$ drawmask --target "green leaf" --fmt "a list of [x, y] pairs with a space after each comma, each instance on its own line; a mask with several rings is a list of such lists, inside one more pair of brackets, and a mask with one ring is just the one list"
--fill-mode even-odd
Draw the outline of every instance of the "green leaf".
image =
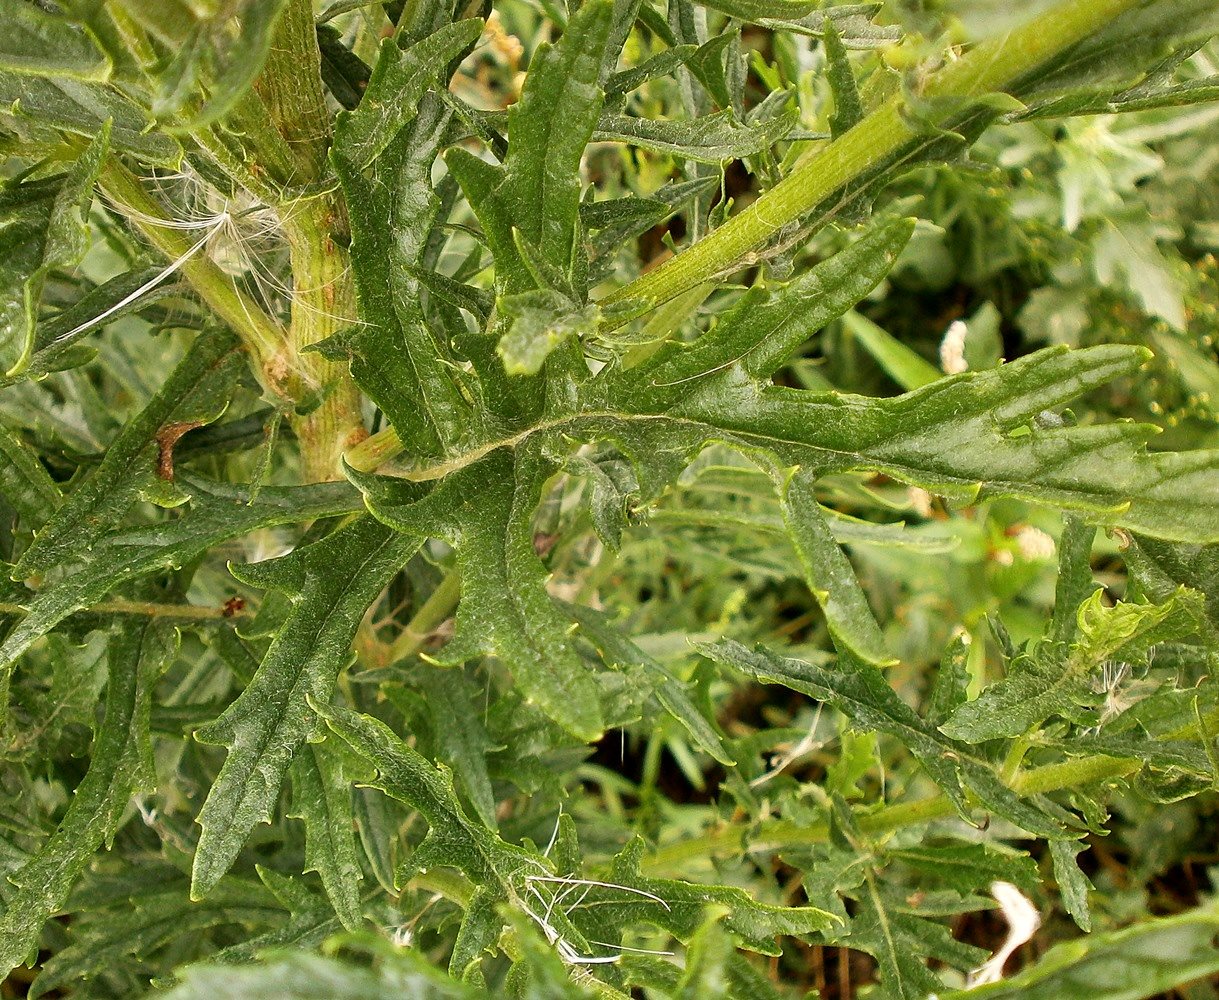
[[29, 361], [33, 350], [43, 283], [52, 270], [74, 268], [90, 246], [87, 219], [93, 197], [93, 187], [103, 159], [108, 152], [111, 130], [108, 124], [101, 124], [93, 141], [67, 173], [58, 178], [17, 183], [0, 188], [0, 252], [6, 261], [2, 289], [5, 301], [0, 310], [0, 361], [8, 378], [21, 372]]
[[[948, 928], [922, 912], [919, 899], [907, 896], [895, 873], [887, 869], [887, 859], [862, 833], [851, 809], [840, 797], [828, 800], [830, 843], [813, 849], [810, 855], [790, 851], [791, 861], [805, 870], [806, 891], [829, 904], [843, 922], [823, 934], [825, 941], [864, 951], [875, 957], [886, 996], [916, 1000], [938, 993], [943, 986], [925, 964], [928, 957], [964, 971], [976, 967], [986, 956], [982, 950], [955, 940]], [[938, 876], [954, 886], [968, 885], [986, 876], [975, 867], [994, 860], [977, 844], [977, 850], [966, 849], [958, 865], [934, 849], [915, 849], [912, 861], [921, 885], [930, 890], [919, 894], [926, 900]], [[1030, 861], [1026, 867], [999, 863], [996, 867], [1015, 869], [1026, 878], [1036, 870]], [[839, 897], [852, 902], [850, 912]]]
[[637, 65], [615, 73], [606, 80], [604, 90], [607, 98], [624, 95], [642, 86], [651, 80], [671, 75], [674, 70], [688, 63], [698, 49], [696, 45], [679, 45], [665, 49]]
[[25, 616], [0, 645], [0, 673], [6, 677], [16, 659], [40, 638], [73, 613], [87, 608], [124, 582], [184, 565], [221, 542], [261, 528], [361, 510], [360, 498], [345, 484], [330, 483], [304, 487], [265, 487], [253, 503], [249, 502], [248, 490], [192, 480], [187, 484], [193, 496], [185, 515], [175, 520], [110, 534], [95, 545], [83, 567], [39, 589]]
[[737, 365], [752, 379], [767, 379], [776, 372], [799, 346], [865, 296], [883, 279], [908, 241], [913, 230], [913, 220], [898, 220], [873, 230], [789, 284], [766, 294], [750, 293], [714, 327], [691, 345], [670, 343], [644, 363], [614, 377], [612, 396], [626, 403], [660, 409], [687, 397], [700, 381]]
[[547, 357], [561, 344], [567, 341], [579, 342], [594, 335], [602, 318], [596, 304], [581, 307], [559, 292], [541, 289], [502, 297], [497, 304], [501, 321], [506, 327], [497, 348], [509, 375], [533, 375], [540, 371]]
[[230, 569], [244, 583], [285, 592], [293, 608], [244, 691], [215, 722], [195, 734], [203, 742], [227, 746], [229, 753], [197, 818], [202, 830], [193, 868], [192, 897], [198, 899], [211, 890], [233, 863], [255, 824], [269, 820], [285, 774], [302, 743], [316, 733], [316, 722], [305, 700], [328, 701], [339, 673], [350, 658], [353, 637], [367, 609], [420, 545], [417, 539], [401, 536], [366, 515], [351, 522], [319, 541], [274, 560]]
[[1205, 514], [1219, 494], [1219, 452], [1145, 453], [1141, 447], [1149, 428], [1128, 424], [1043, 428], [1017, 434], [1041, 413], [1135, 368], [1144, 355], [1116, 345], [1071, 352], [1050, 348], [990, 371], [953, 376], [897, 398], [876, 400], [835, 394], [823, 395], [782, 388], [761, 390], [730, 372], [692, 393], [671, 411], [672, 415], [719, 428], [717, 440], [771, 450], [783, 461], [827, 470], [870, 469], [937, 493], [970, 501], [1006, 495], [1088, 513], [1090, 520], [1128, 527], [1157, 537], [1203, 541], [1216, 534], [1215, 523]]
[[600, 540], [612, 551], [620, 550], [623, 529], [629, 520], [632, 503], [638, 492], [638, 486], [628, 462], [607, 456], [603, 462], [578, 455], [569, 458], [565, 466], [567, 471], [586, 480], [588, 508], [593, 528]]
[[589, 0], [573, 15], [557, 45], [542, 44], [534, 53], [520, 99], [509, 111], [508, 152], [504, 165], [503, 196], [511, 207], [513, 224], [548, 264], [572, 276], [578, 272], [579, 241], [580, 161], [600, 114], [603, 97], [599, 82], [614, 7], [606, 0]]
[[131, 865], [127, 879], [110, 892], [81, 893], [77, 898], [88, 907], [74, 912], [72, 941], [47, 959], [29, 992], [31, 998], [44, 996], [72, 981], [113, 975], [118, 970], [121, 982], [132, 955], [149, 955], [175, 941], [204, 939], [214, 928], [249, 928], [281, 923], [282, 907], [258, 883], [232, 882], [210, 900], [202, 903], [188, 901], [180, 873], [170, 866], [146, 864]]
[[806, 581], [825, 616], [828, 628], [835, 644], [841, 650], [848, 650], [862, 661], [880, 666], [891, 665], [898, 661], [886, 650], [882, 632], [849, 561], [835, 540], [815, 496], [814, 487], [817, 478], [817, 469], [795, 471], [780, 478], [778, 484], [784, 520], [802, 566]]
[[112, 87], [71, 79], [19, 74], [0, 70], [0, 122], [19, 135], [49, 142], [61, 142], [60, 130], [93, 141], [110, 121], [110, 146], [115, 151], [131, 154], [150, 164], [175, 168], [180, 161], [182, 149], [172, 137], [151, 127], [151, 121], [144, 111]]
[[[821, 505], [819, 514], [827, 520], [832, 537], [842, 545], [865, 545], [933, 554], [949, 552], [958, 547], [960, 539], [946, 534], [935, 526], [908, 527], [904, 522], [879, 523], [852, 517]], [[762, 536], [773, 536], [776, 541], [790, 538], [780, 516], [770, 514], [737, 512], [725, 513], [700, 509], [661, 509], [649, 513], [648, 525], [718, 529], [728, 536], [744, 530]]]
[[904, 390], [914, 390], [937, 381], [943, 375], [938, 369], [875, 323], [859, 313], [852, 310], [843, 315], [843, 326], [877, 362], [886, 373]]
[[406, 271], [428, 292], [452, 306], [467, 312], [483, 325], [487, 322], [495, 303], [494, 295], [487, 290], [456, 281], [440, 273], [406, 265]]
[[831, 134], [836, 138], [854, 126], [865, 117], [853, 71], [850, 65], [846, 49], [832, 19], [827, 16], [824, 23], [823, 43], [827, 61], [827, 80], [834, 96], [834, 112], [830, 118]]
[[341, 758], [323, 744], [308, 744], [296, 754], [290, 769], [293, 806], [290, 814], [304, 822], [306, 836], [305, 871], [317, 871], [335, 912], [348, 930], [356, 930], [362, 922], [362, 908], [359, 896], [359, 881], [364, 877], [358, 861], [353, 833], [352, 789], [343, 769]]
[[828, 703], [847, 715], [860, 727], [893, 736], [907, 748], [965, 818], [969, 816], [962, 783], [968, 786], [985, 806], [1032, 833], [1051, 838], [1061, 836], [1059, 824], [1034, 805], [1023, 801], [1000, 781], [988, 762], [972, 755], [967, 745], [945, 737], [922, 719], [892, 690], [876, 667], [840, 654], [834, 671], [803, 660], [782, 657], [762, 647], [751, 651], [735, 641], [695, 644], [702, 654], [762, 682], [782, 685]]
[[420, 282], [415, 276], [440, 218], [440, 201], [431, 186], [431, 172], [450, 114], [434, 95], [411, 94], [419, 108], [411, 107], [411, 120], [401, 119], [399, 135], [386, 144], [366, 177], [345, 155], [340, 141], [332, 158], [344, 188], [352, 225], [352, 258], [361, 310], [366, 324], [344, 334], [326, 350], [329, 356], [347, 355], [355, 381], [386, 414], [404, 443], [416, 454], [435, 455], [459, 443], [479, 427], [479, 416], [464, 400], [453, 376], [449, 353], [427, 324], [419, 305]]
[[436, 865], [455, 868], [498, 898], [504, 898], [526, 871], [542, 872], [546, 869], [531, 853], [505, 843], [497, 834], [467, 817], [453, 788], [451, 772], [432, 764], [396, 736], [383, 722], [339, 707], [313, 702], [313, 707], [335, 734], [373, 767], [375, 775], [363, 782], [416, 809], [428, 822], [429, 830], [398, 877], [400, 886], [415, 873]]
[[1091, 566], [1091, 552], [1096, 529], [1077, 516], [1069, 515], [1064, 518], [1062, 534], [1058, 544], [1060, 555], [1053, 614], [1049, 633], [1056, 642], [1067, 643], [1074, 641], [1079, 621], [1079, 607], [1096, 592]]
[[754, 155], [768, 149], [793, 130], [799, 120], [795, 111], [788, 111], [747, 124], [740, 123], [730, 109], [688, 120], [656, 120], [616, 114], [604, 114], [599, 120], [592, 137], [595, 141], [621, 142], [644, 149], [700, 163], [717, 164]]
[[1095, 934], [1055, 945], [1035, 963], [1002, 982], [941, 994], [944, 1000], [1093, 1000], [1101, 990], [1106, 1000], [1136, 1000], [1166, 993], [1179, 986], [1219, 972], [1219, 954], [1213, 944], [1219, 926], [1219, 912], [1213, 903], [1175, 916], [1145, 919], [1123, 930]]
[[479, 655], [496, 655], [508, 666], [525, 696], [566, 729], [582, 739], [595, 739], [604, 728], [596, 685], [569, 641], [567, 620], [559, 613], [545, 588], [546, 571], [534, 548], [532, 518], [543, 484], [551, 469], [527, 446], [514, 452], [499, 448], [444, 482], [424, 498], [410, 503], [410, 491], [395, 490], [383, 496], [371, 494], [366, 499], [373, 514], [398, 530], [421, 537], [440, 537], [456, 547], [462, 582], [462, 598], [457, 611], [457, 636], [438, 656], [441, 662], [456, 664]]
[[730, 936], [724, 931], [713, 914], [696, 933], [689, 945], [686, 968], [675, 991], [671, 994], [675, 1000], [701, 1000], [701, 998], [727, 996], [724, 987], [728, 961], [734, 950]]
[[278, 949], [316, 949], [327, 939], [340, 932], [341, 925], [329, 904], [303, 884], [303, 880], [282, 875], [261, 866], [255, 866], [259, 879], [272, 893], [283, 908], [288, 911], [288, 917], [279, 927], [224, 948], [216, 953], [216, 960], [228, 963], [248, 962], [258, 956]]
[[[707, 985], [696, 980], [697, 970], [705, 968], [701, 956], [705, 955], [707, 960], [717, 965], [715, 952], [724, 938], [731, 941], [721, 928], [717, 934], [707, 935], [706, 927], [719, 918], [720, 914], [712, 906], [700, 935], [700, 964], [690, 974], [666, 960], [639, 955], [625, 955], [621, 964], [627, 968], [630, 982], [635, 987], [667, 997], [674, 996], [682, 983], [693, 980], [699, 989]], [[724, 964], [726, 975], [713, 985], [712, 990], [698, 995], [716, 1000], [785, 1000], [787, 994], [779, 992], [772, 980], [747, 958], [729, 948]]]
[[1209, 0], [1155, 0], [1122, 12], [1073, 48], [1070, 57], [1040, 76], [1022, 97], [1032, 113], [1039, 116], [1069, 114], [1096, 108], [1099, 101], [1136, 88], [1146, 77], [1146, 70], [1175, 51], [1192, 51], [1219, 32], [1219, 17]]
[[1219, 545], [1197, 546], [1175, 544], [1144, 536], [1135, 536], [1125, 554], [1130, 571], [1144, 594], [1153, 601], [1161, 603], [1170, 599], [1182, 585], [1204, 595], [1205, 620], [1208, 642], [1213, 647], [1219, 643]]
[[618, 669], [633, 668], [642, 671], [655, 688], [653, 696], [659, 705], [681, 724], [696, 746], [726, 766], [734, 766], [735, 762], [729, 755], [721, 737], [712, 724], [697, 707], [688, 690], [687, 686], [625, 636], [602, 615], [592, 609], [574, 605], [566, 605], [565, 609], [579, 624], [582, 631], [596, 647], [607, 665]]
[[[525, 1000], [581, 1000], [592, 995], [573, 980], [553, 944], [543, 936], [536, 924], [523, 914], [510, 910], [505, 914], [521, 954], [514, 963], [505, 982], [506, 989]], [[618, 1000], [626, 995], [603, 985], [600, 991], [609, 999]]]
[[768, 18], [759, 22], [775, 30], [786, 30], [816, 37], [823, 36], [827, 20], [831, 21], [845, 48], [852, 50], [866, 50], [879, 48], [900, 40], [903, 31], [899, 26], [891, 24], [877, 24], [872, 21], [883, 8], [883, 2], [871, 2], [836, 5], [820, 10], [801, 18]]
[[[162, 281], [164, 266], [159, 264], [151, 267], [137, 267], [122, 273], [90, 289], [77, 301], [52, 317], [41, 319], [36, 328], [34, 349], [28, 361], [13, 377], [0, 377], [0, 386], [27, 380], [36, 380], [50, 373], [82, 365], [94, 357], [95, 351], [78, 343], [100, 327], [89, 322], [104, 314], [108, 323], [125, 316], [140, 312], [162, 299], [182, 292], [182, 287], [171, 279]], [[155, 318], [160, 318], [155, 311], [149, 310]]]
[[62, 908], [74, 883], [103, 842], [111, 842], [133, 794], [157, 787], [148, 728], [153, 685], [175, 657], [178, 645], [176, 632], [152, 621], [127, 621], [112, 631], [109, 650], [109, 673], [104, 716], [94, 740], [89, 767], [57, 829], [36, 854], [11, 877], [18, 893], [6, 899], [4, 912], [0, 919], [0, 976], [5, 976], [25, 959], [37, 943], [45, 922]]
[[354, 791], [354, 811], [356, 827], [363, 853], [378, 884], [388, 893], [396, 892], [394, 883], [396, 832], [392, 825], [394, 816], [391, 806], [384, 797], [367, 788], [357, 787]]
[[403, 949], [382, 956], [378, 970], [303, 952], [289, 952], [263, 963], [236, 967], [230, 964], [196, 964], [184, 970], [181, 983], [165, 994], [165, 1000], [344, 1000], [403, 1000], [403, 989], [409, 989], [410, 1000], [480, 1000], [485, 994], [464, 986], [430, 966], [425, 958], [412, 949]]
[[1188, 81], [1174, 86], [1160, 87], [1135, 87], [1106, 102], [1104, 112], [1115, 113], [1187, 106], [1198, 103], [1208, 103], [1219, 100], [1219, 75], [1212, 75], [1206, 78]]
[[[735, 87], [729, 83], [725, 70], [725, 59], [734, 62], [740, 58], [740, 30], [731, 30], [715, 36], [698, 46], [688, 61], [690, 71], [706, 89], [721, 108], [733, 108], [739, 110], [744, 103], [739, 84]], [[758, 117], [754, 112], [760, 112], [760, 117], [766, 117], [763, 104], [749, 113], [745, 118]], [[733, 90], [737, 91], [735, 102]]]
[[0, 426], [0, 497], [21, 516], [29, 527], [38, 528], [55, 513], [63, 498], [60, 490], [32, 450], [7, 427]]
[[1088, 846], [1077, 841], [1058, 840], [1049, 842], [1055, 879], [1058, 884], [1064, 907], [1082, 931], [1091, 932], [1091, 919], [1088, 902], [1088, 892], [1094, 888], [1077, 863], [1077, 855]]
[[[1030, 891], [1036, 888], [1040, 881], [1036, 863], [1028, 854], [1000, 851], [985, 843], [959, 843], [943, 846], [921, 845], [899, 848], [888, 852], [888, 857], [912, 868], [922, 876], [934, 878], [936, 882], [963, 894], [979, 890], [987, 890], [992, 882], [999, 880], [1009, 882]], [[1073, 842], [1056, 840], [1050, 842], [1052, 849], [1060, 844]]]
[[1102, 601], [1104, 590], [1098, 590], [1079, 607], [1074, 642], [1069, 648], [1047, 642], [1013, 661], [1008, 678], [987, 688], [977, 699], [960, 706], [940, 729], [950, 737], [972, 743], [1021, 735], [1055, 714], [1071, 719], [1079, 717], [1078, 705], [1094, 705], [1100, 696], [1089, 682], [1097, 677], [1106, 662], [1139, 663], [1153, 645], [1195, 634], [1202, 616], [1202, 597], [1195, 592], [1182, 588], [1162, 604], [1121, 603], [1106, 608]]
[[15, 570], [22, 579], [43, 574], [93, 546], [104, 535], [114, 530], [131, 507], [141, 498], [172, 507], [186, 499], [173, 486], [173, 449], [176, 438], [187, 430], [213, 422], [225, 411], [239, 375], [245, 371], [245, 356], [235, 335], [217, 331], [199, 336], [158, 393], [124, 427], [107, 449], [104, 459], [90, 477], [74, 487], [63, 504], [24, 553]]
[[403, 51], [394, 37], [382, 40], [379, 57], [359, 105], [354, 111], [341, 113], [337, 118], [334, 153], [346, 162], [350, 170], [363, 171], [383, 153], [415, 117], [424, 94], [439, 81], [442, 69], [466, 51], [478, 40], [483, 28], [483, 20], [475, 18], [441, 26], [433, 33]]
[[928, 701], [926, 718], [929, 725], [939, 728], [961, 704], [967, 700], [970, 680], [969, 658], [973, 640], [971, 634], [963, 628], [958, 629], [946, 647], [937, 670]]
[[287, 0], [234, 0], [221, 10], [184, 3], [174, 3], [172, 13], [149, 8], [139, 0], [119, 0], [128, 16], [139, 22], [173, 54], [168, 63], [162, 65], [152, 109], [155, 116], [165, 121], [167, 130], [185, 132], [222, 120], [246, 95], [269, 57], [278, 20]]
[[648, 198], [631, 197], [582, 202], [580, 208], [581, 223], [585, 229], [598, 231], [588, 239], [593, 251], [591, 256], [603, 267], [608, 267], [625, 241], [650, 229], [700, 197], [707, 196], [717, 187], [718, 180], [713, 174], [689, 181], [672, 182], [656, 191]]
[[110, 75], [110, 62], [97, 48], [85, 32], [34, 4], [20, 0], [0, 0], [0, 16], [6, 28], [0, 46], [0, 70], [23, 74], [69, 77], [82, 80], [103, 81]]
[[415, 680], [426, 702], [432, 721], [437, 746], [442, 752], [438, 758], [452, 764], [456, 779], [465, 792], [479, 820], [490, 829], [496, 829], [496, 801], [489, 776], [486, 757], [487, 752], [498, 748], [487, 732], [486, 727], [475, 705], [478, 693], [462, 671], [455, 669], [446, 670], [424, 669], [419, 672]]
[[786, 20], [803, 18], [816, 9], [817, 4], [811, 0], [699, 0], [703, 5], [743, 21], [758, 22], [770, 19]]
[[835, 919], [824, 910], [811, 906], [788, 907], [771, 905], [756, 901], [739, 888], [726, 886], [704, 886], [678, 880], [644, 876], [639, 869], [644, 852], [644, 842], [636, 837], [614, 859], [606, 878], [608, 882], [642, 891], [655, 898], [623, 893], [610, 900], [598, 900], [602, 921], [645, 922], [665, 929], [684, 942], [690, 941], [701, 926], [706, 906], [718, 906], [728, 910], [722, 924], [743, 947], [761, 954], [776, 955], [781, 953], [774, 940], [777, 935], [802, 935], [828, 929]]
[[317, 33], [322, 79], [331, 95], [344, 110], [353, 111], [358, 107], [371, 76], [371, 69], [343, 42], [341, 33], [330, 25], [317, 22]]

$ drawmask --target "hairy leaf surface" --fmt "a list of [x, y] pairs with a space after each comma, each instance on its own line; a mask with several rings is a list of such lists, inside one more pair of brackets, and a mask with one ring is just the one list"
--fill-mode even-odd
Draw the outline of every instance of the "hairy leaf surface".
[[194, 861], [192, 893], [197, 899], [212, 889], [232, 864], [254, 824], [268, 821], [286, 771], [304, 741], [316, 732], [316, 721], [306, 699], [328, 701], [340, 670], [346, 665], [355, 632], [369, 605], [419, 546], [419, 541], [396, 534], [367, 515], [350, 522], [322, 540], [271, 561], [232, 568], [235, 575], [250, 585], [276, 589], [286, 594], [293, 608], [248, 686], [217, 720], [195, 734], [201, 741], [225, 746], [229, 752], [197, 820], [203, 830]]

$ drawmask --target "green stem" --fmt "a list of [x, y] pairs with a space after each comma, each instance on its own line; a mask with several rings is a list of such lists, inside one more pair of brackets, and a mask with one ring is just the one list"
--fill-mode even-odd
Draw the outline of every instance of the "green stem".
[[432, 632], [451, 616], [458, 602], [461, 589], [460, 571], [452, 569], [423, 604], [391, 645], [387, 666], [417, 654], [421, 650]]
[[[304, 199], [291, 199], [276, 206], [290, 250], [294, 285], [288, 345], [282, 369], [273, 374], [284, 381], [294, 399], [314, 399], [317, 405], [292, 419], [302, 456], [302, 479], [311, 482], [341, 478], [342, 453], [367, 436], [361, 416], [360, 396], [347, 368], [306, 349], [357, 322], [355, 292], [347, 246], [350, 241], [346, 210], [337, 189]], [[257, 94], [292, 160], [290, 182], [298, 187], [316, 185], [326, 179], [331, 127], [321, 76], [320, 60], [310, 0], [289, 0], [279, 19], [269, 58], [256, 84]]]
[[394, 427], [386, 427], [357, 444], [346, 453], [345, 458], [348, 464], [356, 471], [373, 472], [381, 465], [401, 454], [404, 449]]
[[[990, 94], [1017, 91], [1022, 82], [1071, 47], [1105, 26], [1115, 17], [1138, 5], [1142, 0], [1064, 0], [1019, 28], [980, 44], [927, 79], [919, 96], [920, 106], [914, 109], [906, 93], [896, 93], [835, 141], [797, 165], [792, 173], [728, 222], [675, 257], [605, 297], [606, 305], [637, 299], [638, 307], [607, 323], [611, 329], [696, 286], [759, 260], [758, 255], [780, 230], [805, 217], [821, 204], [835, 203], [854, 187], [873, 178], [878, 165], [907, 157], [922, 142], [977, 109]], [[932, 121], [925, 116], [936, 106], [947, 109]]]
[[[209, 259], [204, 252], [195, 252], [182, 266], [180, 271], [209, 308], [237, 334], [257, 361], [256, 370], [271, 389], [275, 385], [267, 379], [268, 368], [279, 353], [286, 335], [278, 323], [235, 286], [231, 278]], [[110, 158], [102, 169], [100, 184], [119, 212], [129, 209], [129, 220], [153, 246], [175, 261], [188, 255], [200, 239], [200, 233], [158, 226], [148, 219], [173, 219], [172, 214], [145, 189], [137, 177], [115, 159]]]

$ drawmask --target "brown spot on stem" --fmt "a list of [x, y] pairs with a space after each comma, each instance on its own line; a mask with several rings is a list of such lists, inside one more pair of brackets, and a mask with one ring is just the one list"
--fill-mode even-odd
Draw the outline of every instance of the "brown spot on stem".
[[174, 480], [173, 448], [178, 440], [189, 431], [203, 425], [200, 421], [172, 423], [165, 426], [157, 433], [156, 438], [158, 446], [157, 475], [160, 479], [170, 482]]

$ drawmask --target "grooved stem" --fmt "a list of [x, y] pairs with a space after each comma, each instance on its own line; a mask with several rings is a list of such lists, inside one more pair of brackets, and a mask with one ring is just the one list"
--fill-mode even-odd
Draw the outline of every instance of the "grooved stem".
[[[337, 189], [302, 198], [290, 199], [276, 206], [290, 250], [294, 286], [288, 348], [282, 359], [284, 368], [275, 374], [291, 387], [293, 397], [306, 402], [305, 411], [290, 418], [300, 445], [303, 481], [314, 482], [341, 478], [341, 454], [367, 436], [361, 416], [360, 395], [346, 367], [305, 349], [357, 322], [355, 293], [347, 247], [350, 240], [345, 206]], [[326, 178], [331, 131], [329, 110], [326, 106], [312, 8], [310, 0], [289, 0], [278, 22], [268, 60], [255, 86], [278, 133], [283, 137], [295, 160], [293, 186], [317, 185]]]
[[[276, 388], [265, 379], [268, 366], [282, 348], [286, 335], [279, 323], [261, 309], [259, 305], [237, 288], [229, 277], [208, 258], [205, 251], [195, 254], [182, 265], [180, 271], [209, 308], [239, 336], [256, 361], [256, 370], [270, 389]], [[99, 184], [120, 212], [125, 208], [132, 210], [130, 221], [151, 244], [171, 259], [179, 259], [188, 254], [201, 237], [199, 233], [157, 226], [146, 219], [171, 219], [165, 208], [145, 189], [140, 180], [112, 156], [103, 166]]]
[[[1143, 0], [1065, 0], [1020, 27], [979, 44], [928, 78], [919, 96], [923, 103], [916, 109], [900, 90], [831, 144], [800, 162], [787, 177], [718, 229], [673, 258], [605, 297], [606, 305], [639, 299], [639, 307], [606, 324], [614, 328], [694, 287], [739, 268], [783, 229], [851, 186], [866, 181], [878, 165], [899, 155], [976, 109], [988, 95], [1015, 92], [1027, 77]], [[932, 101], [945, 110], [935, 113]]]

